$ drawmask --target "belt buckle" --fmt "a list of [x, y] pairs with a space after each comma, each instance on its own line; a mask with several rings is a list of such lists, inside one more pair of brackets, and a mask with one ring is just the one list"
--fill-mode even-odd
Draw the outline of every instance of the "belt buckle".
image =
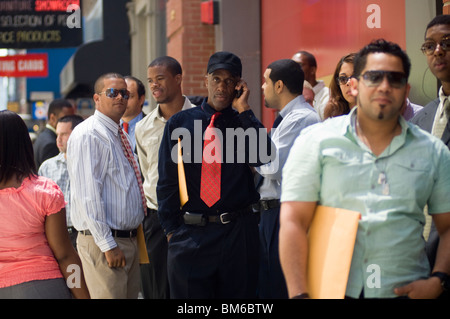
[[[223, 213], [219, 215], [220, 220], [222, 224], [227, 224], [231, 222], [231, 216], [229, 215], [231, 214], [227, 213]], [[228, 219], [229, 220], [225, 220], [227, 216], [229, 216]]]
[[269, 206], [268, 201], [264, 200], [263, 199], [260, 203], [263, 210], [268, 210], [269, 208]]

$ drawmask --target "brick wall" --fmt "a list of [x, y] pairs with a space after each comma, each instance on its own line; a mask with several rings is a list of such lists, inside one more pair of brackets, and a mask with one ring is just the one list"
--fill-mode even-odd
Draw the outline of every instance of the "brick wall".
[[450, 14], [450, 0], [443, 0], [443, 14]]
[[188, 95], [201, 95], [206, 96], [207, 92], [204, 83], [204, 77], [206, 73], [206, 68], [208, 60], [211, 54], [215, 52], [215, 37], [214, 26], [201, 24], [201, 0], [168, 0], [166, 8], [167, 20], [167, 55], [171, 56], [179, 61], [183, 69], [183, 94]]

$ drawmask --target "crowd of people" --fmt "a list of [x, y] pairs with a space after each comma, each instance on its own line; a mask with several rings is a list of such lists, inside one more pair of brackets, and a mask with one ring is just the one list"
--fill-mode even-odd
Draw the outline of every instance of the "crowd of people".
[[[317, 61], [311, 53], [299, 50], [291, 58], [274, 61], [265, 68], [262, 90], [266, 107], [278, 112], [272, 128], [266, 129], [253, 113], [248, 102], [250, 91], [243, 77], [241, 59], [231, 52], [223, 51], [212, 54], [206, 66], [206, 97], [187, 97], [182, 92], [183, 71], [179, 62], [170, 56], [158, 57], [147, 68], [148, 89], [158, 106], [148, 114], [142, 112], [147, 88], [139, 79], [114, 73], [104, 74], [97, 79], [94, 89], [95, 113], [86, 119], [76, 115], [71, 104], [64, 100], [56, 100], [49, 106], [47, 126], [33, 145], [24, 122], [16, 113], [0, 111], [0, 298], [48, 298], [145, 299], [309, 299], [307, 266], [308, 262], [308, 231], [318, 205], [348, 209], [361, 213], [345, 294], [345, 298], [447, 298], [450, 287], [450, 101], [450, 15], [436, 16], [428, 25], [422, 49], [431, 71], [441, 83], [439, 97], [424, 107], [410, 103], [408, 78], [412, 66], [407, 54], [396, 44], [383, 39], [374, 40], [357, 52], [350, 52], [338, 60], [329, 87], [316, 78]], [[368, 285], [368, 266], [376, 264], [381, 269], [379, 286]], [[429, 234], [423, 235], [428, 216], [432, 216]]]

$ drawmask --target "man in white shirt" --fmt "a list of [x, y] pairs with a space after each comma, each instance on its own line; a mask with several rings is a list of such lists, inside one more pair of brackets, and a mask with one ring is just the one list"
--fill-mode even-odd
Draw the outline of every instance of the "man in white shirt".
[[129, 94], [125, 80], [122, 75], [111, 73], [102, 76], [96, 81], [94, 99], [96, 107], [95, 113], [75, 128], [69, 139], [67, 153], [67, 164], [71, 185], [71, 196], [72, 204], [71, 215], [74, 226], [78, 231], [77, 246], [91, 298], [109, 299], [137, 298], [140, 290], [139, 256], [136, 237], [137, 229], [144, 217], [143, 196], [141, 196], [140, 176], [137, 171], [137, 158], [133, 158], [129, 141], [120, 128], [120, 120], [125, 111]]
[[295, 139], [305, 127], [320, 122], [320, 119], [313, 107], [306, 102], [302, 94], [303, 88], [304, 74], [300, 66], [290, 59], [274, 61], [267, 68], [264, 74], [265, 82], [262, 87], [265, 99], [265, 107], [277, 109], [279, 114], [270, 133], [272, 140], [276, 147], [276, 159], [270, 163], [254, 168], [263, 178], [259, 191], [261, 198], [259, 203], [261, 216], [259, 227], [260, 233], [260, 243], [261, 247], [260, 262], [259, 298], [268, 299], [288, 298], [286, 285], [279, 261], [278, 248], [279, 219], [281, 188], [281, 177], [282, 169]]
[[143, 221], [144, 232], [150, 263], [141, 266], [141, 273], [144, 298], [149, 299], [165, 299], [170, 297], [167, 275], [167, 240], [159, 222], [157, 213], [158, 207], [156, 192], [158, 177], [158, 153], [166, 122], [175, 113], [193, 107], [189, 99], [182, 95], [181, 85], [182, 81], [182, 69], [178, 61], [171, 57], [165, 56], [158, 58], [151, 62], [148, 68], [148, 80], [150, 92], [152, 96], [158, 104], [155, 109], [136, 125], [135, 135], [139, 160], [144, 180], [143, 185], [147, 203], [147, 215]]
[[68, 115], [59, 119], [56, 125], [56, 132], [57, 136], [56, 143], [60, 153], [56, 156], [49, 159], [43, 162], [39, 169], [38, 174], [52, 179], [61, 189], [67, 202], [66, 207], [66, 221], [70, 239], [75, 248], [76, 245], [77, 232], [72, 223], [70, 216], [70, 182], [67, 167], [66, 155], [67, 149], [67, 142], [74, 128], [84, 120], [80, 115]]
[[316, 80], [317, 64], [315, 57], [310, 53], [306, 51], [298, 51], [292, 58], [295, 62], [299, 63], [302, 68], [305, 75], [305, 80], [309, 82], [313, 86], [313, 90], [315, 94], [314, 102], [314, 106], [322, 121], [324, 118], [324, 110], [327, 103], [329, 99], [329, 88], [325, 86], [324, 81], [320, 80]]

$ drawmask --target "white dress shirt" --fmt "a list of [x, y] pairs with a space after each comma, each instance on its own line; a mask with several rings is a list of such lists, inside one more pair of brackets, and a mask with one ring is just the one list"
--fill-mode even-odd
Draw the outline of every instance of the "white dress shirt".
[[[156, 192], [156, 188], [158, 180], [158, 158], [159, 148], [163, 135], [166, 122], [165, 118], [161, 115], [159, 103], [154, 110], [136, 124], [135, 133], [136, 143], [140, 166], [144, 178], [143, 183], [144, 192], [146, 197], [147, 206], [151, 209], [157, 210], [158, 208]], [[186, 96], [182, 111], [196, 106], [190, 103], [190, 101]]]
[[271, 133], [271, 138], [276, 148], [276, 157], [274, 161], [256, 168], [257, 172], [265, 178], [259, 190], [260, 194], [262, 200], [279, 199], [281, 195], [281, 189], [282, 169], [287, 159], [290, 150], [295, 140], [302, 130], [306, 127], [320, 122], [320, 118], [316, 111], [307, 103], [301, 94], [288, 103], [279, 113], [283, 118], [280, 124]]
[[72, 203], [71, 212], [72, 222], [77, 230], [90, 230], [96, 243], [102, 252], [114, 249], [117, 245], [111, 234], [111, 229], [122, 230], [132, 230], [138, 228], [144, 217], [142, 203], [139, 187], [134, 170], [123, 153], [119, 131], [119, 125], [96, 109], [95, 114], [74, 128], [68, 142], [67, 163], [71, 185], [71, 199]]

